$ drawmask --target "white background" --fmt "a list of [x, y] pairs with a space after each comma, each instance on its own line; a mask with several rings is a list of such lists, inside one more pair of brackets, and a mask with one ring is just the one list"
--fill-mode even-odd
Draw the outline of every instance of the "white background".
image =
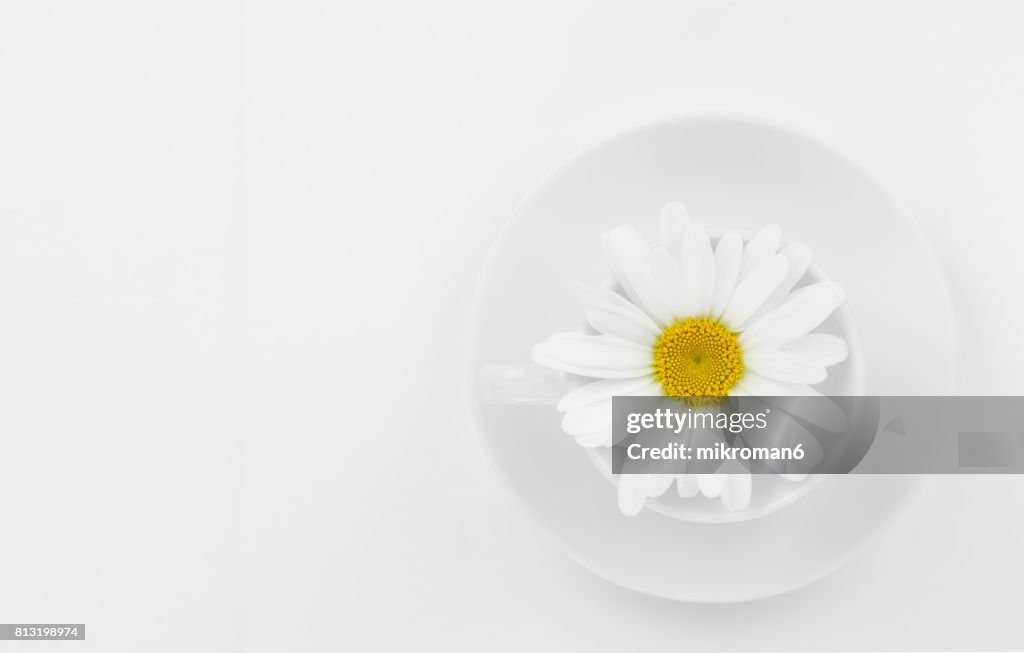
[[724, 109], [775, 118], [810, 130], [863, 163], [916, 214], [944, 266], [958, 315], [960, 393], [1024, 394], [1022, 329], [1024, 124], [1024, 5], [1012, 2], [511, 2], [7, 2], [0, 7], [0, 622], [87, 622], [86, 643], [24, 644], [24, 650], [128, 651], [149, 650], [238, 651], [444, 648], [448, 650], [767, 648], [1021, 648], [1019, 587], [1024, 576], [1024, 478], [954, 478], [933, 481], [910, 512], [854, 565], [815, 585], [779, 599], [732, 607], [693, 607], [633, 595], [589, 575], [560, 554], [528, 521], [488, 468], [454, 387], [469, 294], [488, 245], [519, 198], [544, 174], [583, 146], [642, 120], [691, 111]]

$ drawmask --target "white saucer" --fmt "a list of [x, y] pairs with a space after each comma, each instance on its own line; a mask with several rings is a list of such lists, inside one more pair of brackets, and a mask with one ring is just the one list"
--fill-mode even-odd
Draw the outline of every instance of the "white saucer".
[[[666, 121], [625, 133], [578, 155], [544, 180], [521, 204], [494, 245], [480, 280], [469, 374], [475, 380], [483, 366], [527, 363], [531, 346], [552, 332], [577, 329], [582, 312], [566, 288], [571, 278], [598, 284], [607, 275], [598, 244], [600, 232], [627, 221], [653, 238], [661, 205], [670, 200], [683, 200], [693, 217], [713, 227], [755, 229], [766, 223], [779, 223], [786, 238], [808, 244], [818, 265], [843, 286], [862, 341], [867, 395], [941, 395], [951, 393], [955, 355], [952, 314], [943, 279], [927, 242], [897, 201], [844, 156], [799, 131], [747, 118], [707, 116]], [[619, 515], [613, 489], [573, 440], [561, 432], [558, 412], [551, 406], [485, 404], [475, 383], [471, 383], [471, 402], [480, 434], [511, 489], [575, 560], [607, 580], [645, 593], [685, 601], [732, 602], [774, 595], [800, 587], [839, 568], [902, 509], [918, 479], [901, 475], [828, 477], [788, 506], [765, 516], [735, 523], [705, 524], [682, 521], [648, 510], [633, 519]]]

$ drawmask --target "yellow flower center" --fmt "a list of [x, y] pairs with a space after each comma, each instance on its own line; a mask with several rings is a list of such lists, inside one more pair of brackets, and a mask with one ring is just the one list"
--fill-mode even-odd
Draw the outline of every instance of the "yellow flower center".
[[714, 319], [690, 317], [665, 328], [657, 340], [653, 351], [655, 377], [661, 384], [666, 395], [678, 397], [725, 397], [741, 378], [744, 370], [741, 348], [738, 343], [737, 335]]

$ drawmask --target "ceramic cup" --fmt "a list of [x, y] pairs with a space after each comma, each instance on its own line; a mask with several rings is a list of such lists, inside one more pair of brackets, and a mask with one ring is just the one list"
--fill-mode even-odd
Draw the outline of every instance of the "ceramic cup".
[[[821, 476], [812, 475], [801, 481], [791, 481], [772, 474], [756, 474], [753, 478], [752, 498], [748, 508], [737, 511], [726, 511], [719, 500], [702, 497], [683, 498], [671, 489], [660, 497], [648, 499], [646, 508], [676, 519], [700, 523], [726, 523], [753, 519], [781, 509], [802, 497], [820, 482]], [[533, 364], [489, 365], [480, 370], [481, 395], [488, 403], [512, 405], [549, 405], [553, 406], [562, 395], [592, 379], [553, 371]], [[846, 360], [829, 368], [828, 378], [815, 388], [823, 394], [833, 396], [857, 396], [865, 393], [864, 367], [860, 341], [852, 316], [844, 304], [814, 331], [838, 335], [847, 341], [850, 353]], [[599, 472], [613, 485], [617, 483], [617, 476], [612, 473], [612, 458], [611, 447], [580, 449], [580, 455], [588, 457]], [[812, 265], [796, 287], [830, 280], [819, 268]], [[726, 229], [708, 229], [714, 245]], [[585, 333], [597, 333], [584, 322], [578, 329]], [[617, 289], [615, 282], [609, 279], [604, 282], [605, 287]], [[745, 242], [750, 239], [751, 233], [739, 230]]]

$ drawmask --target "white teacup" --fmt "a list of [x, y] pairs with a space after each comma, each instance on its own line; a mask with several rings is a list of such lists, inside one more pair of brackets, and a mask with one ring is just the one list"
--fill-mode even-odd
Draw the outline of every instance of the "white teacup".
[[[797, 483], [772, 474], [754, 474], [752, 499], [747, 508], [737, 511], [726, 511], [719, 500], [702, 497], [683, 498], [671, 489], [660, 497], [649, 499], [645, 505], [654, 511], [673, 518], [700, 523], [723, 523], [747, 520], [771, 513], [792, 503], [811, 490], [820, 480], [820, 476], [813, 475]], [[485, 366], [480, 373], [481, 397], [490, 404], [554, 405], [562, 395], [593, 379], [546, 369], [534, 364]], [[815, 387], [820, 393], [831, 396], [857, 396], [865, 393], [864, 366], [860, 341], [852, 316], [846, 306], [842, 305], [814, 331], [838, 335], [845, 339], [849, 347], [849, 355], [846, 360], [829, 368], [827, 379]], [[617, 484], [617, 476], [612, 473], [612, 455], [610, 447], [584, 449], [585, 453], [610, 483]], [[812, 264], [796, 287], [830, 280], [821, 270]], [[712, 229], [708, 231], [714, 244], [727, 230]], [[585, 321], [580, 327], [581, 332], [596, 333]], [[607, 279], [603, 286], [619, 290], [613, 279]], [[750, 232], [740, 231], [745, 242], [751, 237]]]

